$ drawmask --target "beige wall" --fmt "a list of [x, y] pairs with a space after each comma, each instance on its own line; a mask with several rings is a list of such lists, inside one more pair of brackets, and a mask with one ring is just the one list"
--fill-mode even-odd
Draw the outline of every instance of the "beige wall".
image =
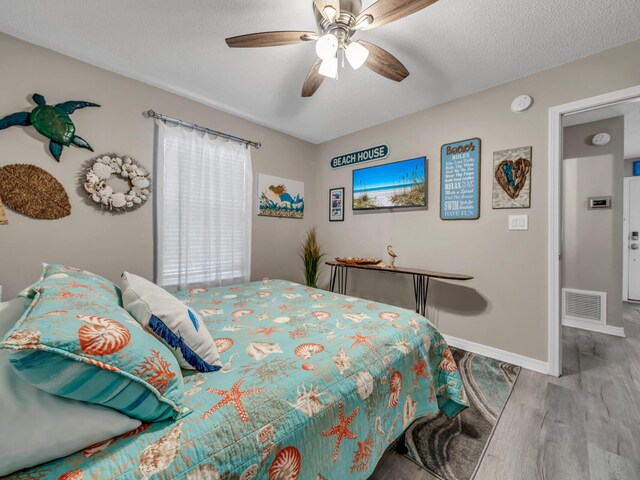
[[[255, 181], [259, 172], [305, 181], [306, 195], [313, 194], [311, 162], [316, 146], [183, 98], [5, 35], [0, 34], [0, 116], [32, 107], [31, 93], [42, 93], [51, 104], [72, 99], [98, 102], [102, 108], [78, 110], [72, 115], [78, 133], [94, 147], [96, 153], [115, 152], [131, 155], [149, 168], [153, 166], [154, 122], [144, 118], [140, 113], [151, 108], [159, 112], [261, 142], [264, 146], [259, 150], [252, 149]], [[151, 201], [137, 211], [119, 215], [102, 212], [87, 201], [78, 186], [78, 176], [85, 161], [93, 156], [92, 152], [74, 147], [66, 148], [59, 164], [49, 155], [46, 144], [33, 128], [14, 127], [0, 131], [0, 165], [15, 163], [32, 163], [52, 173], [65, 186], [72, 205], [72, 215], [57, 221], [33, 220], [7, 209], [10, 225], [0, 227], [0, 284], [4, 285], [4, 299], [12, 298], [19, 290], [38, 278], [41, 261], [65, 263], [85, 268], [117, 281], [121, 272], [126, 269], [150, 278], [153, 274], [153, 207]], [[253, 217], [253, 279], [259, 279], [265, 276], [302, 280], [295, 251], [314, 213], [314, 205], [308, 201], [304, 220]]]
[[[563, 212], [562, 287], [607, 293], [607, 325], [622, 326], [623, 195], [624, 159], [624, 116], [564, 128], [563, 147]], [[595, 196], [612, 196], [612, 209], [588, 210], [587, 199]], [[592, 137], [599, 132], [609, 133], [612, 140], [605, 146], [594, 146], [591, 142]]]
[[[524, 78], [322, 144], [318, 153], [315, 175], [317, 179], [316, 216], [325, 250], [332, 256], [379, 256], [388, 261], [385, 251], [386, 244], [393, 243], [400, 265], [471, 274], [476, 279], [466, 282], [434, 282], [429, 293], [429, 317], [446, 334], [545, 361], [547, 357], [547, 191], [548, 108], [557, 105], [640, 83], [640, 42], [635, 42], [575, 62]], [[346, 187], [348, 205], [351, 200], [351, 166], [331, 171], [328, 162], [332, 156], [387, 142], [391, 153], [388, 161], [408, 159], [426, 154], [429, 159], [429, 210], [423, 211], [355, 215], [347, 207], [344, 223], [328, 223], [328, 189], [334, 187]], [[481, 218], [476, 221], [440, 221], [439, 216], [440, 145], [476, 136], [482, 138]], [[529, 145], [533, 147], [531, 208], [522, 210], [491, 210], [492, 155], [495, 150]], [[350, 274], [350, 293], [409, 307], [414, 306], [411, 278], [365, 272]], [[510, 104], [514, 97], [525, 93], [534, 96], [535, 103], [531, 110], [520, 114], [510, 113]], [[530, 230], [525, 232], [507, 232], [508, 214], [528, 214]]]
[[[324, 248], [331, 256], [346, 255], [384, 256], [386, 244], [392, 243], [399, 255], [399, 264], [470, 274], [477, 278], [465, 283], [433, 282], [429, 295], [429, 316], [444, 333], [541, 360], [547, 359], [547, 109], [551, 106], [640, 83], [640, 42], [632, 43], [579, 61], [509, 83], [323, 144], [317, 147], [163, 91], [0, 34], [0, 55], [3, 67], [0, 79], [0, 113], [25, 110], [29, 95], [38, 90], [53, 102], [71, 99], [93, 100], [104, 105], [101, 109], [78, 111], [73, 115], [80, 134], [100, 152], [128, 153], [151, 167], [154, 126], [139, 114], [147, 108], [263, 142], [264, 148], [253, 152], [255, 174], [263, 172], [305, 181], [307, 210], [304, 221], [253, 217], [253, 278], [280, 277], [301, 281], [296, 250], [308, 226], [317, 223]], [[59, 165], [47, 155], [44, 142], [33, 140], [31, 129], [13, 128], [0, 132], [0, 165], [16, 162], [35, 163], [57, 176], [68, 190], [74, 208], [71, 217], [55, 222], [36, 221], [8, 211], [10, 226], [0, 228], [0, 283], [4, 283], [6, 298], [38, 276], [40, 260], [70, 263], [99, 272], [116, 281], [124, 268], [150, 277], [153, 269], [152, 204], [122, 217], [100, 212], [84, 201], [76, 186], [76, 176], [89, 152], [70, 147]], [[332, 171], [327, 164], [332, 156], [385, 142], [391, 147], [390, 162], [427, 154], [429, 160], [429, 210], [423, 211], [354, 215], [347, 207], [344, 223], [328, 223], [328, 188], [344, 186], [350, 203], [351, 167]], [[439, 149], [442, 144], [476, 136], [482, 138], [482, 207], [480, 220], [447, 222], [439, 221]], [[492, 151], [526, 145], [533, 145], [532, 208], [527, 210], [491, 210]], [[413, 308], [413, 293], [410, 278], [397, 278], [363, 272], [350, 275], [351, 293]], [[537, 100], [532, 110], [518, 115], [509, 112], [510, 100], [526, 92]], [[507, 218], [510, 213], [530, 214], [529, 232], [507, 232]]]

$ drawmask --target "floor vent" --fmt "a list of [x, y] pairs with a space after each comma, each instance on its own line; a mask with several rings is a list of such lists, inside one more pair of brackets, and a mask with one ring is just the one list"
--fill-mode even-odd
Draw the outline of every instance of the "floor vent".
[[570, 289], [563, 289], [563, 319], [578, 321], [585, 321], [595, 323], [606, 324], [606, 292], [598, 292]]

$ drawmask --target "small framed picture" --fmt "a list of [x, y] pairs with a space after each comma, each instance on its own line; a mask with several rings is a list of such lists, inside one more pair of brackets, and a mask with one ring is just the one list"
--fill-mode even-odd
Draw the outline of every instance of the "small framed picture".
[[344, 190], [343, 186], [342, 188], [338, 188], [330, 189], [329, 202], [329, 221], [344, 221]]

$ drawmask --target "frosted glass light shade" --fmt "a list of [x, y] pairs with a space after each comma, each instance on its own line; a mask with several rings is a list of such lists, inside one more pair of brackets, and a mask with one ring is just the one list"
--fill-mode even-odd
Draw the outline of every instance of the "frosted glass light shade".
[[366, 61], [369, 55], [368, 49], [362, 45], [356, 42], [351, 42], [346, 49], [346, 56], [348, 61], [353, 69], [359, 69]]
[[337, 57], [332, 57], [323, 60], [321, 64], [319, 69], [319, 73], [325, 76], [333, 79], [337, 78], [338, 68], [338, 61]]
[[316, 41], [316, 52], [319, 58], [323, 60], [326, 60], [330, 58], [335, 57], [338, 47], [338, 40], [336, 36], [332, 34], [326, 34]]
[[331, 22], [335, 20], [337, 13], [336, 9], [333, 7], [328, 5], [324, 7], [324, 13], [327, 19]]

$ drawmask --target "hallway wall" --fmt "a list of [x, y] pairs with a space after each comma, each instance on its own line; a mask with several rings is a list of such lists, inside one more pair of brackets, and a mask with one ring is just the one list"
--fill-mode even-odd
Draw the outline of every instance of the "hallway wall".
[[[561, 287], [607, 293], [607, 325], [622, 326], [623, 196], [624, 161], [624, 116], [564, 128], [563, 181], [563, 213], [562, 272]], [[588, 210], [588, 198], [595, 196], [612, 196], [612, 209]], [[611, 142], [605, 146], [594, 146], [591, 142], [593, 134], [604, 132], [611, 134]]]

